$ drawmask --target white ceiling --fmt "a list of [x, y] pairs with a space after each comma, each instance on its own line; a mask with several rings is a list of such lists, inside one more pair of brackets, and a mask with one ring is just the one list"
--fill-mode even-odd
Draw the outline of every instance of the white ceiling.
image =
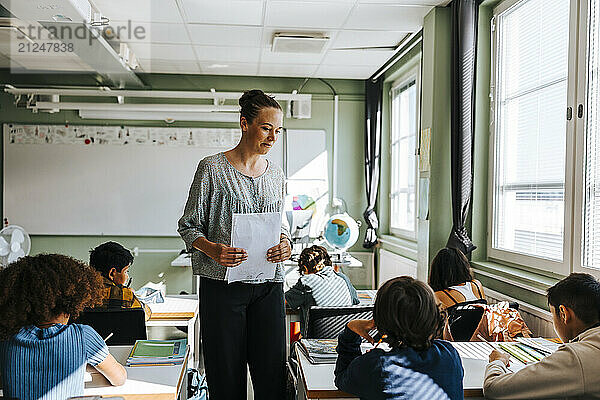
[[[139, 39], [130, 34], [121, 34], [121, 42], [127, 42], [138, 58], [141, 71], [163, 73], [236, 75], [336, 78], [364, 79], [370, 76], [394, 54], [390, 46], [397, 46], [407, 35], [420, 29], [424, 17], [434, 6], [447, 4], [448, 0], [312, 0], [308, 1], [290, 0], [91, 0], [93, 4], [109, 19], [113, 27], [122, 26], [143, 27], [146, 37]], [[331, 38], [321, 54], [275, 53], [271, 51], [272, 35], [283, 32], [321, 33]], [[56, 62], [58, 69], [65, 67], [65, 60], [44, 58], [45, 69], [56, 69], [52, 62]], [[68, 58], [69, 69], [87, 69], [85, 64]], [[0, 67], [8, 61], [0, 58]]]

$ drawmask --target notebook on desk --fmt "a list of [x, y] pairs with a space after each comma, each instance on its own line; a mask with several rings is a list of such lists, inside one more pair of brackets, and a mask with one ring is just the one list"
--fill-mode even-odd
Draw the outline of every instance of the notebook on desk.
[[126, 366], [172, 365], [181, 364], [185, 359], [187, 348], [187, 339], [179, 339], [177, 340], [168, 340], [164, 341], [158, 340], [138, 340], [133, 347], [126, 362]]

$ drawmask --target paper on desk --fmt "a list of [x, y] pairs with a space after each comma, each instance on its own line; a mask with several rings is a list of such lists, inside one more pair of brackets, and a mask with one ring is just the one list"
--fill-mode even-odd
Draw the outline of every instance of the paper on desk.
[[256, 280], [271, 279], [275, 277], [276, 264], [269, 262], [266, 258], [267, 250], [275, 246], [280, 242], [281, 224], [281, 213], [252, 213], [250, 214], [233, 214], [232, 218], [231, 241], [231, 246], [245, 249], [248, 255], [248, 259], [236, 267], [231, 268], [227, 268], [226, 276], [228, 283], [239, 281], [249, 281]]

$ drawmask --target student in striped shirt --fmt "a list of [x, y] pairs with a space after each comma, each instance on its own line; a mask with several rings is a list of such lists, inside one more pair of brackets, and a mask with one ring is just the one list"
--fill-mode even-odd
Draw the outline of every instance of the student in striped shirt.
[[305, 323], [310, 306], [347, 306], [359, 304], [357, 292], [346, 275], [333, 269], [331, 260], [325, 248], [321, 246], [314, 245], [304, 249], [301, 253], [298, 264], [301, 276], [297, 283], [285, 293], [286, 304], [293, 309], [300, 308], [302, 312], [300, 326], [301, 332], [305, 335]]
[[41, 254], [22, 258], [0, 271], [0, 374], [4, 396], [24, 400], [64, 400], [71, 396], [83, 395], [86, 364], [92, 365], [114, 385], [122, 385], [127, 378], [126, 370], [110, 354], [102, 338], [89, 325], [67, 324], [70, 317], [75, 318], [86, 307], [95, 305], [100, 299], [96, 294], [103, 288], [101, 275], [85, 264], [68, 256], [53, 254]]

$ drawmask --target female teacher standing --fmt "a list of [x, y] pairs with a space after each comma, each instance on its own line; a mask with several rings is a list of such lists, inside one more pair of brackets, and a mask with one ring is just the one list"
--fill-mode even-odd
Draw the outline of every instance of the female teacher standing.
[[254, 398], [262, 400], [279, 400], [285, 397], [285, 321], [282, 262], [290, 257], [291, 249], [287, 228], [281, 226], [280, 243], [267, 251], [266, 259], [274, 264], [275, 274], [273, 279], [267, 280], [226, 283], [226, 270], [239, 265], [248, 258], [245, 249], [231, 247], [232, 214], [263, 213], [281, 212], [283, 208], [284, 176], [281, 169], [262, 157], [269, 152], [282, 130], [283, 113], [279, 104], [260, 90], [250, 90], [238, 100], [241, 107], [240, 125], [243, 137], [234, 149], [207, 157], [200, 161], [191, 187], [183, 215], [179, 221], [179, 232], [192, 254], [193, 273], [200, 275], [200, 316], [205, 368], [211, 400], [246, 400], [246, 372], [248, 363], [254, 390]]

